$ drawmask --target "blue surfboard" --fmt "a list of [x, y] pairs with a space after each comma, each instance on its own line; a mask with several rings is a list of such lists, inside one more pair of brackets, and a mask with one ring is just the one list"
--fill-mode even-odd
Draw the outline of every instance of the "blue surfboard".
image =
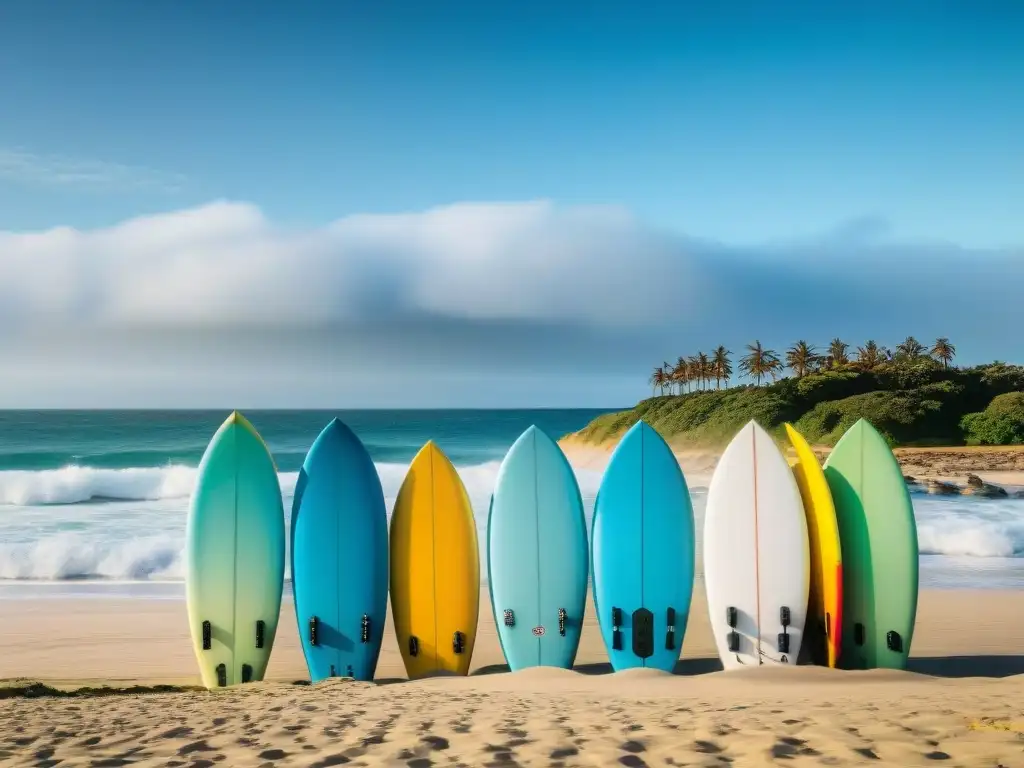
[[324, 429], [312, 445], [301, 469], [293, 502], [291, 547], [293, 588], [299, 635], [312, 682], [335, 676], [372, 680], [381, 646], [386, 613], [388, 578], [388, 538], [385, 502], [378, 474], [369, 454], [357, 436], [337, 418]]
[[596, 496], [593, 524], [592, 555], [594, 598], [601, 634], [614, 670], [646, 666], [672, 672], [679, 656], [687, 624], [694, 582], [695, 558], [694, 520], [689, 492], [682, 472], [668, 445], [654, 429], [641, 420], [628, 431], [613, 453]]
[[492, 607], [503, 652], [511, 671], [533, 666], [572, 667], [579, 644], [586, 602], [589, 552], [582, 499], [573, 470], [558, 445], [538, 427], [531, 426], [517, 439], [501, 464], [490, 506], [487, 539], [488, 579]]

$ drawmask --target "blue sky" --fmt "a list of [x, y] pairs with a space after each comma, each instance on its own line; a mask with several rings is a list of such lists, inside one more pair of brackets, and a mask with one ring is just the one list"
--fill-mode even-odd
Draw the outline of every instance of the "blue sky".
[[[320, 3], [80, 2], [12, 0], [0, 12], [0, 229], [23, 255], [42, 245], [72, 286], [95, 282], [74, 311], [114, 295], [120, 266], [93, 267], [95, 240], [120, 236], [127, 221], [164, 222], [225, 212], [226, 220], [204, 224], [204, 258], [215, 264], [240, 229], [263, 249], [269, 231], [286, 256], [341, 226], [348, 249], [361, 218], [388, 231], [388, 249], [422, 252], [414, 265], [425, 274], [438, 249], [486, 237], [488, 260], [464, 291], [477, 291], [528, 243], [568, 242], [575, 211], [616, 226], [623, 250], [600, 256], [608, 274], [636, 248], [654, 248], [660, 270], [700, 252], [709, 268], [809, 259], [849, 270], [882, 247], [909, 274], [943, 258], [952, 268], [1018, 264], [1024, 239], [1024, 47], [1024, 5], [1017, 2], [657, 3], [546, 3]], [[382, 396], [379, 383], [356, 385], [339, 405], [495, 403], [617, 405], [644, 395], [649, 366], [631, 373], [642, 353], [654, 363], [689, 344], [742, 344], [756, 333], [786, 345], [800, 308], [781, 301], [755, 329], [733, 317], [717, 319], [720, 336], [706, 329], [710, 315], [597, 323], [582, 301], [579, 317], [539, 310], [527, 297], [503, 314], [441, 301], [438, 288], [403, 287], [409, 307], [440, 319], [433, 359], [459, 358], [458, 373], [417, 369], [426, 383], [412, 403], [403, 387]], [[850, 304], [828, 302], [834, 333], [955, 337], [965, 359], [1024, 354], [1018, 335], [978, 321], [972, 304], [941, 328], [892, 315], [889, 328], [850, 294]], [[585, 366], [590, 385], [582, 395], [555, 363], [565, 350], [529, 353], [554, 331], [589, 358], [608, 360], [616, 343], [638, 350], [615, 364]], [[377, 311], [371, 305], [359, 323], [329, 319], [352, 343], [398, 353], [405, 330], [369, 328]], [[467, 349], [466, 333], [516, 348], [517, 385]], [[239, 358], [238, 377], [218, 387], [195, 386], [185, 403], [233, 399], [256, 369]], [[591, 264], [573, 239], [574, 260], [554, 249], [520, 287], [526, 295], [546, 286], [552, 263]], [[82, 327], [49, 297], [24, 310], [58, 334], [62, 326]], [[514, 210], [546, 200], [559, 212], [528, 228], [539, 241], [508, 234], [523, 223]], [[174, 332], [197, 300], [232, 305], [238, 298], [183, 293], [181, 313], [168, 309], [160, 320]], [[154, 381], [132, 387], [148, 405], [172, 401], [183, 389]], [[467, 216], [443, 219], [447, 234], [428, 248], [430, 212], [449, 207]], [[94, 394], [61, 386], [45, 395], [46, 402], [93, 403]], [[509, 222], [481, 224], [479, 204], [501, 204]], [[332, 400], [336, 377], [324, 373], [307, 397]], [[675, 289], [681, 303], [702, 304], [684, 270]], [[132, 242], [133, 259], [159, 264], [165, 252]], [[0, 403], [21, 404], [40, 393], [0, 387]], [[958, 302], [941, 286], [922, 296], [921, 317], [931, 301]], [[395, 296], [377, 274], [360, 296]], [[368, 381], [380, 382], [371, 356], [355, 358]], [[562, 286], [547, 302], [581, 288], [567, 269]], [[138, 340], [147, 334], [123, 311], [125, 332]], [[209, 334], [239, 322], [221, 315], [209, 319]], [[765, 272], [784, 295], [786, 268]], [[173, 348], [198, 361], [193, 345], [182, 341]], [[98, 370], [95, 393], [111, 391]], [[491, 321], [509, 326], [489, 337]], [[263, 398], [278, 403], [277, 384]], [[197, 247], [183, 241], [181, 260]]]

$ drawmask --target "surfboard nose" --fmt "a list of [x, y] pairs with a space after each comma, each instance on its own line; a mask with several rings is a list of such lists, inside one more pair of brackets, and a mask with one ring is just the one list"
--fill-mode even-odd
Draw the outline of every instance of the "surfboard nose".
[[242, 427], [254, 432], [255, 431], [251, 424], [241, 412], [237, 410], [233, 410], [222, 425], [224, 427], [237, 426]]

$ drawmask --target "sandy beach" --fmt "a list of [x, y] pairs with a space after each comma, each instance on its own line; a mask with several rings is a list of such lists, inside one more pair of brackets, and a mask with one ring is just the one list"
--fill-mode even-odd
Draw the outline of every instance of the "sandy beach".
[[[299, 646], [292, 604], [287, 601], [266, 682], [214, 692], [199, 690], [183, 601], [126, 599], [0, 599], [0, 677], [7, 679], [0, 708], [4, 731], [0, 760], [13, 765], [411, 765], [761, 765], [775, 761], [837, 765], [883, 762], [894, 765], [1024, 765], [1024, 653], [1024, 592], [923, 591], [909, 671], [850, 672], [804, 667], [722, 672], [714, 653], [702, 584], [698, 582], [681, 660], [674, 675], [644, 671], [611, 674], [590, 607], [575, 670], [537, 669], [512, 674], [504, 666], [485, 589], [482, 593], [479, 634], [470, 677], [408, 681], [389, 625], [375, 683], [335, 680], [310, 686]], [[164, 692], [48, 695], [34, 681], [68, 692], [84, 686], [181, 686]]]
[[[1024, 766], [1024, 590], [922, 589], [909, 671], [848, 672], [808, 667], [764, 668], [725, 673], [716, 659], [702, 581], [698, 576], [681, 658], [674, 675], [651, 671], [611, 672], [590, 604], [575, 670], [535, 669], [510, 674], [503, 662], [486, 588], [481, 591], [481, 617], [470, 677], [408, 681], [390, 623], [373, 684], [337, 679], [310, 686], [299, 644], [292, 602], [286, 599], [266, 681], [213, 692], [200, 689], [183, 599], [103, 596], [67, 597], [61, 586], [35, 588], [31, 599], [18, 598], [18, 587], [0, 588], [0, 705], [4, 727], [0, 763], [15, 765], [335, 766], [530, 765], [559, 766], [747, 765], [784, 764]], [[1024, 449], [935, 448], [896, 450], [905, 475], [964, 483], [968, 472], [1005, 486], [1024, 486]], [[561, 444], [577, 469], [602, 471], [614, 446], [579, 445], [570, 439]], [[718, 459], [715, 453], [676, 449], [691, 486], [706, 485]]]

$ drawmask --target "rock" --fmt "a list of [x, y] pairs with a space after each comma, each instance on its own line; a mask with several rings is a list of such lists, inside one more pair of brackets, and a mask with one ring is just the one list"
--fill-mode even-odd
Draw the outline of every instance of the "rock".
[[974, 485], [970, 485], [962, 491], [964, 495], [973, 495], [985, 498], [1005, 498], [1009, 496], [1008, 492], [1002, 487], [983, 482], [980, 486]]
[[916, 478], [912, 476], [908, 475], [904, 475], [904, 479], [906, 483], [911, 484], [917, 484], [918, 482]]
[[927, 491], [929, 494], [942, 495], [959, 495], [961, 491], [960, 487], [955, 484], [932, 479], [927, 480]]
[[966, 481], [968, 486], [974, 488], [983, 488], [986, 484], [981, 478], [974, 474], [968, 473]]
[[1024, 490], [1018, 490], [1013, 494], [1013, 498], [1024, 499]]

